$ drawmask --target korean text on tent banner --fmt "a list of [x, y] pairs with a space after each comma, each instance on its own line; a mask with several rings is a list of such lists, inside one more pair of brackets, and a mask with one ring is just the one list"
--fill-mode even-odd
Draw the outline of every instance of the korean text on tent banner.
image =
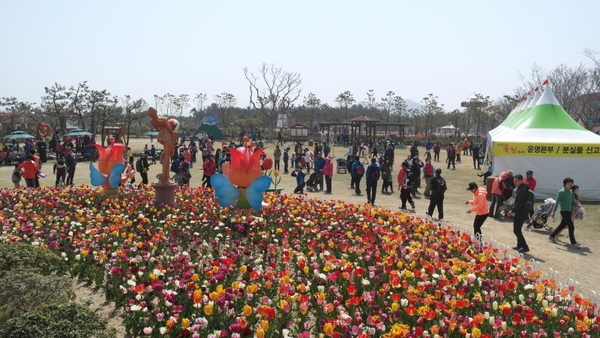
[[494, 155], [513, 156], [551, 156], [574, 157], [600, 157], [600, 144], [596, 145], [584, 144], [562, 144], [536, 143], [526, 142], [522, 143], [518, 142], [501, 142], [497, 143], [494, 143]]

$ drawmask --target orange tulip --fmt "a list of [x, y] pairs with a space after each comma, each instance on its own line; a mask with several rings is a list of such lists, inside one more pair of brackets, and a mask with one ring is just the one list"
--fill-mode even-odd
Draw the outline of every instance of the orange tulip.
[[233, 185], [246, 188], [246, 187], [250, 186], [251, 182], [262, 175], [262, 172], [260, 162], [260, 156], [265, 148], [261, 148], [254, 152], [248, 148], [241, 147], [236, 149], [231, 149], [231, 162], [227, 162], [223, 163], [223, 173], [230, 181]]

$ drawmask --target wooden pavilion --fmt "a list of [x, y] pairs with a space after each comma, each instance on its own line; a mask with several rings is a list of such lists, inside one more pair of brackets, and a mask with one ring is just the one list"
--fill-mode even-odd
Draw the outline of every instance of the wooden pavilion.
[[399, 138], [401, 142], [404, 142], [405, 133], [403, 128], [408, 126], [408, 124], [402, 123], [380, 123], [377, 119], [363, 115], [355, 118], [347, 122], [322, 122], [318, 124], [322, 134], [325, 133], [330, 136], [332, 127], [336, 130], [338, 126], [345, 126], [349, 127], [349, 137], [351, 142], [357, 139], [371, 140], [375, 141], [377, 138], [377, 131], [378, 127], [385, 127], [386, 132], [387, 134], [387, 127], [399, 127]]

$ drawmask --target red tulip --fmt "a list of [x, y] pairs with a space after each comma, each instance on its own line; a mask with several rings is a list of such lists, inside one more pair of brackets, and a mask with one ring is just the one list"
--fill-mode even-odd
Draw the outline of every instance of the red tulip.
[[262, 164], [262, 168], [266, 170], [268, 170], [272, 168], [273, 166], [273, 161], [270, 157], [266, 157], [263, 161]]
[[255, 152], [248, 148], [241, 147], [236, 149], [231, 149], [231, 162], [225, 162], [222, 166], [224, 175], [230, 179], [231, 183], [239, 187], [248, 187], [252, 181], [261, 176], [262, 172], [260, 164], [260, 156], [264, 148], [259, 149]]
[[125, 144], [116, 143], [105, 148], [98, 144], [94, 144], [98, 151], [99, 156], [98, 163], [98, 169], [102, 174], [109, 175], [113, 166], [120, 163], [124, 163], [123, 153], [125, 149]]

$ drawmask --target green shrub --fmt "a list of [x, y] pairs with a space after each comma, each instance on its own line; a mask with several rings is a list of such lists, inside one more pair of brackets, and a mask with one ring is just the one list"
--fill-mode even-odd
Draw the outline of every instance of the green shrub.
[[15, 318], [10, 319], [6, 323], [0, 330], [0, 337], [7, 338], [37, 338], [41, 337], [48, 338], [112, 338], [116, 337], [116, 330], [107, 328], [107, 321], [94, 312], [82, 305], [73, 303], [50, 305], [41, 307], [34, 311]]
[[66, 264], [61, 257], [49, 249], [43, 248], [26, 243], [17, 242], [19, 243], [0, 243], [0, 279], [7, 271], [18, 268], [25, 268], [31, 271], [36, 271], [43, 275], [49, 275], [53, 273], [60, 275], [66, 274], [67, 268]]
[[32, 271], [20, 268], [11, 270], [5, 273], [4, 277], [0, 278], [0, 311], [3, 315], [0, 324], [6, 319], [20, 315], [35, 310], [41, 306], [61, 303], [65, 303], [74, 298], [71, 279], [64, 276], [49, 275], [45, 276]]

